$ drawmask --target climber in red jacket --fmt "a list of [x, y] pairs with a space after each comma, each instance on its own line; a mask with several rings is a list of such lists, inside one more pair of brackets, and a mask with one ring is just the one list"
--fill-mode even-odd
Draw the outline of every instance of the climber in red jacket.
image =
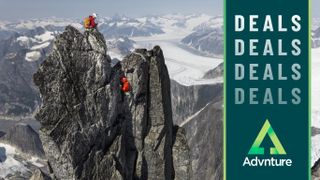
[[120, 78], [120, 82], [121, 86], [120, 84], [121, 94], [121, 98], [123, 102], [124, 100], [126, 92], [127, 93], [131, 90], [131, 86], [127, 78], [128, 77], [122, 76]]
[[128, 80], [125, 76], [123, 76], [120, 78], [121, 86], [122, 93], [123, 91], [124, 93], [129, 92], [131, 88], [130, 85], [129, 81]]
[[94, 13], [88, 17], [84, 19], [84, 25], [85, 29], [93, 29], [97, 27], [97, 23], [95, 21], [97, 17], [97, 15], [98, 14]]

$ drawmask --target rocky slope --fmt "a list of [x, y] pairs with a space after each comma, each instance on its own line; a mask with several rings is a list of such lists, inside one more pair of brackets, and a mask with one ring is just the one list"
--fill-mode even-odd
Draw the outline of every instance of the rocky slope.
[[39, 169], [37, 169], [32, 175], [29, 180], [51, 180], [52, 178], [43, 172]]
[[19, 123], [13, 127], [1, 138], [0, 139], [1, 142], [4, 142], [13, 146], [17, 148], [23, 153], [33, 156], [44, 158], [44, 152], [43, 150], [41, 141], [37, 132], [34, 131], [30, 126], [26, 124]]
[[187, 135], [188, 143], [190, 147], [192, 163], [193, 175], [193, 180], [222, 180], [223, 178], [223, 118], [222, 99], [222, 95], [217, 103], [211, 102], [202, 109], [192, 117], [183, 124], [183, 128], [186, 129]]
[[211, 56], [222, 57], [223, 55], [223, 30], [221, 29], [204, 29], [206, 30], [202, 30], [194, 32], [187, 36], [183, 39], [180, 41], [184, 44], [201, 53], [202, 54]]
[[311, 134], [312, 132], [311, 136], [315, 136], [320, 134], [320, 129], [315, 127], [312, 127], [311, 130]]
[[41, 169], [42, 171], [47, 172], [47, 165], [42, 146], [39, 136], [28, 124], [17, 124], [8, 130], [8, 131], [4, 136], [0, 138], [0, 179], [4, 178], [10, 180], [25, 180], [30, 178], [33, 172]]
[[173, 80], [171, 80], [172, 105], [174, 114], [173, 115], [174, 122], [177, 124], [181, 124], [184, 121], [189, 117], [193, 115], [201, 109], [211, 102], [215, 102], [222, 98], [223, 83], [214, 84], [197, 85], [189, 86], [184, 86], [180, 84]]
[[5, 135], [5, 132], [0, 131], [0, 138]]
[[223, 57], [223, 17], [221, 16], [217, 16], [211, 18], [197, 26], [193, 28], [193, 32], [181, 40], [181, 43], [185, 45], [195, 51], [203, 55], [209, 56], [222, 57]]
[[320, 161], [318, 160], [312, 168], [311, 173], [312, 171], [312, 180], [319, 180], [320, 178], [319, 179], [320, 175]]
[[209, 71], [205, 74], [203, 78], [207, 79], [222, 78], [223, 78], [224, 64], [222, 63], [220, 64], [215, 68]]
[[[212, 180], [221, 180], [223, 172], [222, 170], [223, 134], [223, 119], [222, 112], [223, 84], [221, 83], [202, 85], [188, 86], [184, 86], [171, 79], [172, 104], [173, 106], [173, 118], [174, 122], [182, 126], [186, 133], [187, 137], [187, 142], [190, 148], [191, 159], [192, 163], [192, 179], [197, 180]], [[223, 67], [223, 65], [219, 65], [216, 69], [209, 73], [207, 73], [209, 78], [214, 75], [214, 78], [222, 78], [223, 70], [218, 67]]]
[[[222, 168], [223, 136], [223, 112], [222, 108], [223, 90], [223, 83], [219, 83], [203, 85], [184, 86], [172, 80], [171, 83], [172, 101], [174, 114], [173, 118], [175, 122], [184, 128], [187, 136], [187, 141], [190, 148], [192, 167], [192, 179], [198, 180], [206, 179], [221, 180], [223, 176]], [[219, 78], [223, 79], [223, 62], [219, 66], [207, 72], [204, 76], [204, 78], [212, 79]]]
[[316, 48], [320, 47], [320, 27], [319, 27], [313, 31], [312, 34], [312, 48]]
[[[113, 57], [115, 54], [122, 55], [126, 55], [130, 53], [131, 53], [132, 50], [134, 50], [134, 44], [135, 42], [127, 37], [119, 37], [121, 38], [108, 39], [106, 43], [108, 47], [109, 51], [110, 49], [109, 53], [112, 58], [116, 58], [118, 57]], [[122, 58], [118, 59], [121, 60]], [[112, 53], [110, 53], [111, 50]]]
[[[40, 136], [53, 173], [59, 179], [190, 179], [190, 172], [191, 168], [189, 156], [189, 151], [183, 131], [173, 127], [170, 91], [170, 80], [160, 47], [155, 47], [151, 50], [140, 49], [125, 57], [123, 61], [111, 67], [110, 58], [106, 54], [107, 48], [102, 34], [96, 31], [83, 34], [69, 25], [65, 31], [55, 40], [53, 52], [44, 62], [34, 76], [34, 82], [39, 88], [42, 98], [42, 105], [35, 118], [42, 124]], [[132, 90], [127, 94], [121, 94], [119, 79], [124, 73], [132, 84]]]
[[[4, 40], [0, 41], [0, 119], [10, 119], [21, 116], [30, 116], [37, 106], [39, 101], [40, 101], [39, 94], [32, 81], [32, 76], [50, 49], [51, 48], [49, 40], [43, 38], [45, 34], [45, 30], [41, 28], [35, 28], [37, 29], [30, 30], [23, 33], [15, 33]], [[32, 37], [38, 37], [36, 38], [30, 38]]]

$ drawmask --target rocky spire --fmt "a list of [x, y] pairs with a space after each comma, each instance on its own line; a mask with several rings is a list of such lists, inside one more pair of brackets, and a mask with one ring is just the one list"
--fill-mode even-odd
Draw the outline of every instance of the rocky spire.
[[[69, 25], [65, 31], [55, 40], [52, 54], [42, 64], [34, 77], [34, 82], [39, 88], [43, 101], [36, 118], [42, 125], [40, 135], [44, 149], [54, 175], [59, 179], [123, 179], [127, 180], [134, 179], [190, 179], [191, 168], [189, 150], [183, 131], [173, 127], [170, 88], [170, 80], [161, 48], [157, 46], [150, 50], [138, 49], [124, 58], [125, 59], [111, 68], [110, 57], [106, 55], [107, 49], [103, 36], [97, 31], [81, 33]], [[123, 94], [120, 89], [120, 79], [123, 75], [127, 76], [131, 84], [132, 88], [128, 94]]]

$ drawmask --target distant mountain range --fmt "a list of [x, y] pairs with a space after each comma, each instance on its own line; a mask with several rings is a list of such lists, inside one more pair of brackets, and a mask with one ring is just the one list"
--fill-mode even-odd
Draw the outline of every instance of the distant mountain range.
[[[2, 119], [13, 118], [16, 116], [27, 116], [31, 115], [38, 105], [40, 101], [38, 92], [31, 79], [32, 75], [47, 55], [51, 52], [52, 46], [52, 41], [57, 35], [63, 31], [65, 26], [69, 24], [83, 31], [81, 20], [77, 20], [54, 18], [47, 18], [43, 19], [39, 19], [25, 20], [17, 22], [12, 22], [0, 21], [0, 50], [0, 116]], [[175, 14], [177, 15], [151, 16], [139, 18], [131, 18], [123, 16], [119, 16], [99, 18], [99, 29], [104, 35], [107, 40], [107, 45], [110, 51], [108, 51], [112, 58], [121, 59], [124, 55], [129, 53], [134, 47], [135, 42], [129, 39], [130, 37], [143, 36], [149, 36], [160, 35], [172, 31], [176, 28], [186, 30], [185, 34], [195, 31], [210, 28], [214, 21], [211, 20], [211, 17], [203, 14], [199, 15], [192, 15], [186, 16]], [[207, 21], [211, 23], [206, 24]]]
[[201, 24], [197, 26], [193, 29], [194, 32], [184, 38], [181, 42], [191, 48], [205, 55], [220, 57], [224, 56], [223, 55], [223, 17], [219, 16], [212, 18], [208, 21]]

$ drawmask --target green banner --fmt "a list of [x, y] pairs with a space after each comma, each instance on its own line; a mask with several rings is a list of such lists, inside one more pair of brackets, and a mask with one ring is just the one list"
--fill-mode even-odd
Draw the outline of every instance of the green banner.
[[309, 2], [305, 0], [270, 0], [266, 1], [252, 0], [225, 0], [225, 100], [224, 104], [225, 112], [225, 134], [224, 138], [225, 148], [224, 157], [225, 161], [224, 178], [228, 180], [281, 180], [285, 179], [304, 180], [310, 179], [310, 102], [309, 98], [310, 90], [309, 72], [310, 45]]

